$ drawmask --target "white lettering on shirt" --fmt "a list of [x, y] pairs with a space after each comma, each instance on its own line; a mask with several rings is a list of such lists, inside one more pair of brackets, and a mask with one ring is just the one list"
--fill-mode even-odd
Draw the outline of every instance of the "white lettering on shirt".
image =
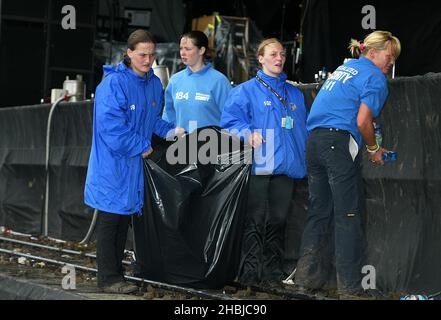
[[358, 73], [357, 69], [351, 68], [343, 65], [339, 67], [338, 67], [336, 71], [334, 71], [324, 84], [322, 88], [322, 89], [330, 91], [332, 91], [332, 90], [337, 82], [342, 82], [344, 85], [350, 79], [357, 75]]
[[207, 103], [210, 99], [210, 95], [200, 93], [196, 93], [195, 100], [198, 101], [207, 101]]
[[182, 99], [188, 100], [189, 98], [189, 93], [187, 92], [183, 93], [185, 92], [179, 91], [181, 92], [177, 92], [175, 97], [177, 101], [178, 100], [184, 100]]

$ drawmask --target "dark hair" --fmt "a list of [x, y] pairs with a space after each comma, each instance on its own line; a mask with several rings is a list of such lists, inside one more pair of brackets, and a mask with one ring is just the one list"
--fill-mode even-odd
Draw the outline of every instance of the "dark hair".
[[152, 43], [156, 45], [156, 41], [155, 39], [150, 32], [147, 31], [142, 29], [138, 29], [131, 33], [128, 38], [127, 43], [127, 47], [131, 50], [135, 50], [136, 45], [139, 43]]
[[204, 32], [196, 30], [193, 30], [182, 35], [180, 39], [185, 38], [191, 39], [194, 45], [200, 49], [205, 46], [205, 54], [209, 53], [208, 52], [208, 38]]

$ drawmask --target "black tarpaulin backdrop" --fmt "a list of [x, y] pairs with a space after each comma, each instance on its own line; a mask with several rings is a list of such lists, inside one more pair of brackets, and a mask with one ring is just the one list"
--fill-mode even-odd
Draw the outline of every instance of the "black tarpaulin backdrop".
[[[248, 187], [248, 180], [250, 171], [251, 150], [242, 148], [239, 140], [213, 127], [200, 129], [184, 137], [178, 142], [189, 156], [190, 145], [194, 142], [194, 151], [199, 154], [210, 141], [215, 148], [211, 154], [215, 158], [207, 164], [185, 160], [173, 166], [168, 164], [165, 150], [156, 148], [152, 159], [144, 160], [145, 198], [147, 204], [144, 208], [143, 216], [134, 218], [134, 240], [137, 259], [137, 273], [146, 278], [171, 283], [203, 288], [214, 288], [221, 287], [235, 278], [240, 256], [241, 233]], [[201, 136], [201, 132], [209, 130], [212, 134], [208, 139]], [[221, 146], [233, 146], [232, 140], [237, 141], [230, 150]]]
[[441, 270], [441, 128], [440, 123], [441, 77], [438, 73], [424, 76], [397, 79], [390, 82], [390, 94], [379, 120], [383, 125], [383, 139], [385, 147], [398, 152], [398, 161], [378, 168], [365, 161], [363, 175], [365, 179], [368, 217], [367, 233], [368, 234], [370, 263], [376, 267], [378, 284], [387, 290], [395, 291], [403, 289], [437, 291], [441, 290], [441, 276], [437, 270]]
[[387, 1], [375, 0], [341, 0], [337, 1], [325, 0], [304, 0], [302, 6], [306, 9], [303, 30], [303, 61], [301, 67], [300, 79], [304, 82], [314, 82], [314, 75], [324, 66], [329, 71], [333, 71], [342, 64], [344, 59], [351, 57], [347, 49], [351, 37], [361, 41], [371, 30], [365, 30], [362, 26], [362, 19], [367, 15], [362, 13], [362, 8], [367, 5], [373, 6], [376, 11], [376, 30], [386, 30], [391, 32], [399, 38], [402, 44], [402, 52], [396, 64], [396, 75], [401, 76], [410, 76], [421, 75], [431, 72], [441, 72], [441, 2], [424, 0], [419, 1], [411, 0], [391, 0]]
[[[45, 171], [46, 129], [50, 105], [30, 106], [0, 109], [0, 225], [4, 225], [16, 231], [34, 234], [41, 234], [41, 222], [44, 205], [46, 175]], [[86, 233], [92, 217], [93, 209], [87, 207], [84, 203], [83, 192], [92, 135], [92, 103], [61, 103], [55, 111], [51, 127], [50, 178], [49, 213], [49, 236], [70, 240], [82, 240]]]
[[[441, 74], [394, 79], [390, 81], [390, 95], [380, 117], [383, 126], [384, 146], [398, 152], [398, 161], [379, 168], [364, 160], [363, 175], [366, 189], [367, 227], [369, 263], [376, 268], [377, 286], [388, 291], [413, 292], [432, 292], [441, 290], [441, 186], [441, 129], [440, 124]], [[48, 104], [28, 107], [6, 108], [0, 110], [0, 225], [5, 225], [17, 231], [37, 234], [40, 230], [40, 219], [44, 201], [44, 148], [47, 118], [49, 110]], [[83, 191], [91, 138], [93, 106], [91, 102], [78, 103], [63, 103], [55, 113], [52, 134], [53, 148], [51, 154], [51, 194], [50, 203], [49, 235], [70, 240], [80, 240], [86, 234], [93, 210], [83, 204]], [[306, 183], [298, 188], [293, 210], [288, 218], [286, 238], [286, 271], [291, 272], [298, 255], [298, 248], [308, 203]], [[315, 85], [300, 86], [309, 106], [315, 95]]]

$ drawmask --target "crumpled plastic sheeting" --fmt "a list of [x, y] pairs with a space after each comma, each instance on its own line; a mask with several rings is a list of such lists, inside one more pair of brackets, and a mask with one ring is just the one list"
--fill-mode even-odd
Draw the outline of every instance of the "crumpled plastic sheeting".
[[[142, 217], [134, 217], [134, 234], [137, 263], [137, 274], [153, 280], [201, 288], [219, 288], [235, 278], [239, 261], [243, 219], [251, 164], [244, 161], [240, 164], [227, 164], [219, 159], [245, 158], [251, 155], [251, 149], [246, 149], [241, 142], [240, 148], [226, 153], [219, 152], [216, 156], [218, 162], [204, 165], [198, 162], [172, 165], [168, 164], [165, 156], [167, 149], [163, 147], [156, 147], [151, 159], [144, 160], [145, 194], [145, 204]], [[212, 126], [218, 138], [219, 145], [234, 140], [238, 142], [236, 138]], [[190, 141], [194, 141], [200, 130], [196, 131], [179, 141], [188, 149]], [[205, 142], [197, 141], [198, 153]]]

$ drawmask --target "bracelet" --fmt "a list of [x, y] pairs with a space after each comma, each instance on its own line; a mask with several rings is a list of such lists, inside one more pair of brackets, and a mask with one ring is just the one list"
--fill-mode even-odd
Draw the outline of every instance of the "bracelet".
[[373, 154], [375, 154], [380, 148], [378, 144], [376, 142], [375, 145], [372, 146], [366, 145], [367, 152]]

